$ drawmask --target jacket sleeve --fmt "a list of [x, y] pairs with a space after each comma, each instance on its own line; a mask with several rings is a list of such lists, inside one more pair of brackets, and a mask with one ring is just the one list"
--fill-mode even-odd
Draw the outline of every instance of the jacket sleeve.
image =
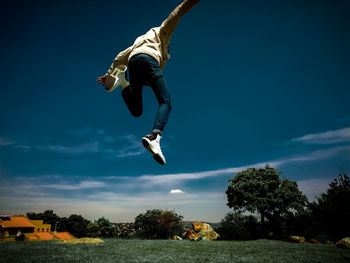
[[114, 68], [118, 68], [121, 69], [125, 67], [123, 66], [127, 66], [129, 57], [130, 54], [133, 49], [133, 46], [131, 46], [126, 49], [118, 54], [115, 58], [108, 71], [105, 75], [109, 75], [116, 69]]
[[174, 9], [168, 17], [161, 25], [161, 31], [168, 35], [171, 35], [174, 31], [182, 16], [184, 15], [192, 9], [200, 0], [186, 0], [183, 2]]

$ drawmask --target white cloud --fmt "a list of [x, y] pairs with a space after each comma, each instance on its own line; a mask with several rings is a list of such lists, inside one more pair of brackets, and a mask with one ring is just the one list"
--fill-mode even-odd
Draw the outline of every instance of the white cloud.
[[350, 146], [342, 146], [334, 147], [329, 149], [321, 150], [314, 151], [303, 155], [299, 155], [291, 156], [281, 159], [270, 161], [262, 162], [244, 166], [221, 169], [190, 173], [167, 174], [159, 175], [144, 175], [139, 177], [140, 180], [146, 181], [150, 184], [170, 184], [181, 181], [189, 180], [193, 180], [224, 175], [233, 174], [251, 167], [258, 168], [265, 167], [266, 164], [268, 164], [272, 167], [277, 168], [290, 163], [294, 163], [310, 161], [321, 160], [329, 158], [343, 153], [350, 154]]
[[168, 193], [173, 194], [184, 194], [184, 192], [182, 190], [178, 189], [173, 189]]
[[314, 134], [310, 134], [300, 137], [292, 139], [292, 142], [302, 142], [306, 144], [330, 144], [339, 143], [350, 142], [350, 127], [349, 127], [341, 129]]
[[242, 170], [243, 167], [238, 167], [234, 168], [231, 168], [215, 170], [206, 171], [190, 173], [167, 174], [161, 175], [146, 175], [140, 176], [140, 180], [147, 181], [148, 183], [155, 184], [170, 184], [178, 181], [191, 180], [199, 179], [221, 175], [235, 173], [241, 170]]

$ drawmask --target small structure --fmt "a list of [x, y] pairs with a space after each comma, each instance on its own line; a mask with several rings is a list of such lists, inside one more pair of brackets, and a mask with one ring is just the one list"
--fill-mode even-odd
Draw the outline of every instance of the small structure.
[[24, 216], [0, 216], [0, 240], [14, 240], [22, 234], [33, 233], [35, 225], [26, 217]]
[[43, 220], [31, 220], [25, 216], [0, 216], [0, 240], [9, 241], [20, 240], [19, 237], [26, 241], [54, 240], [72, 240], [76, 238], [68, 232], [51, 232], [51, 224], [44, 224]]

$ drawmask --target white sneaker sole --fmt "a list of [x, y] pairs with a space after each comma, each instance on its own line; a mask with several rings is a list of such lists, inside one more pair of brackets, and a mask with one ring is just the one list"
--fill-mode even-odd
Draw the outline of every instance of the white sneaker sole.
[[[129, 83], [125, 80], [127, 79], [122, 80], [119, 76], [124, 73], [125, 74], [127, 68], [125, 67], [124, 71], [117, 68], [114, 70], [118, 72], [117, 73], [116, 76], [111, 75], [106, 78], [105, 87], [105, 89], [109, 92], [111, 92], [115, 90], [118, 86], [122, 86], [122, 88], [126, 87]], [[125, 78], [124, 76], [123, 78]]]
[[105, 83], [105, 87], [108, 92], [110, 92], [114, 91], [117, 87], [118, 86], [114, 84], [117, 82], [116, 78], [112, 76], [108, 76]]
[[152, 146], [151, 142], [148, 138], [144, 137], [142, 139], [143, 146], [151, 153], [153, 157], [159, 164], [164, 165], [166, 164], [165, 158], [161, 154], [154, 152]]

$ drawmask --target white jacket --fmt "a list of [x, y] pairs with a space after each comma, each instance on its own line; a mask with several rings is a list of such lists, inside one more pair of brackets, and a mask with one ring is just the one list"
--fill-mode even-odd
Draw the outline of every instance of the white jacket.
[[151, 56], [157, 60], [159, 64], [162, 71], [166, 62], [170, 58], [169, 53], [170, 42], [170, 38], [181, 18], [185, 14], [193, 8], [200, 0], [186, 0], [174, 9], [164, 22], [158, 27], [151, 28], [147, 33], [137, 38], [132, 46], [121, 52], [117, 55], [109, 69], [106, 75], [111, 74], [116, 67], [120, 69], [125, 68], [128, 64], [129, 59], [134, 55], [142, 53], [147, 54]]

